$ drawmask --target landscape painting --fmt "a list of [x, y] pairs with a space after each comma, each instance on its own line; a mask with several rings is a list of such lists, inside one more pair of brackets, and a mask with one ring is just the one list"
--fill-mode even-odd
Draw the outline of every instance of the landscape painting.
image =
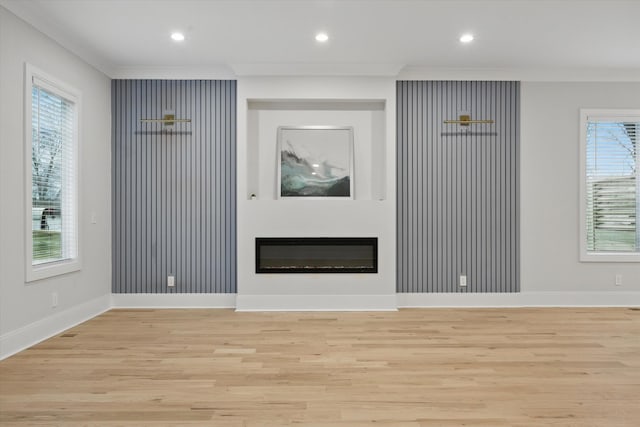
[[278, 180], [278, 196], [282, 198], [353, 198], [353, 127], [318, 126], [309, 126], [305, 127], [278, 127], [278, 151], [279, 157]]

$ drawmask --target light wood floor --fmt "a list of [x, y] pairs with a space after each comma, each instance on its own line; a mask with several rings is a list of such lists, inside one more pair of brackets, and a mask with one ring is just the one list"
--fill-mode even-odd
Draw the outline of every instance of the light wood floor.
[[581, 426], [640, 426], [640, 311], [636, 309], [412, 309], [381, 313], [236, 313], [231, 310], [113, 310], [0, 363], [0, 426], [23, 425], [110, 425], [114, 426], [185, 425], [236, 427], [305, 425], [310, 426]]

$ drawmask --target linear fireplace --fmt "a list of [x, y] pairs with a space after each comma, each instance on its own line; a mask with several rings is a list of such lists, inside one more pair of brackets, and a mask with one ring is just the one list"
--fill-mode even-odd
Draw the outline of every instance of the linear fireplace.
[[377, 238], [256, 238], [256, 273], [378, 273], [378, 257]]

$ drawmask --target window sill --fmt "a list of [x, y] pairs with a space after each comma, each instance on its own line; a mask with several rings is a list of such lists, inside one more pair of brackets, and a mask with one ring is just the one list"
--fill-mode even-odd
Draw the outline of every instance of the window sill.
[[581, 253], [580, 260], [582, 262], [636, 262], [640, 263], [640, 253], [616, 253], [596, 252], [591, 253]]
[[48, 278], [73, 272], [81, 270], [81, 265], [80, 260], [76, 258], [76, 259], [62, 261], [35, 266], [29, 265], [26, 271], [26, 282], [28, 283]]

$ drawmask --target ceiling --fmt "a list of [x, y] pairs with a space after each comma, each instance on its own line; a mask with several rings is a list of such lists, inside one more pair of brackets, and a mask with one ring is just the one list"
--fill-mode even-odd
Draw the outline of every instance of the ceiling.
[[[541, 70], [547, 73], [589, 71], [605, 76], [640, 77], [640, 0], [316, 0], [0, 0], [2, 5], [112, 77], [140, 76], [153, 70], [207, 70], [230, 75], [395, 75], [417, 70]], [[171, 40], [170, 32], [183, 31], [187, 39], [179, 44]], [[316, 43], [314, 35], [324, 30], [331, 39], [325, 44]], [[459, 42], [460, 34], [472, 32], [476, 40], [466, 45]]]

